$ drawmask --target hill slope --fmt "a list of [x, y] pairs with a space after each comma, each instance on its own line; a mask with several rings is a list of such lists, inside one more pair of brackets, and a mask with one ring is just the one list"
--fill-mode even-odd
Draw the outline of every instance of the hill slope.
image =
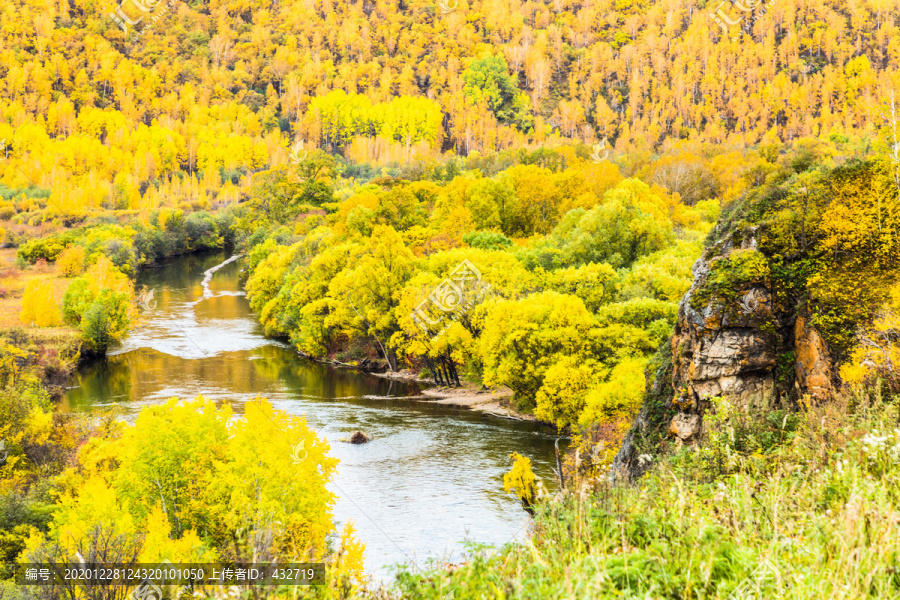
[[0, 138], [6, 138], [13, 161], [0, 165], [0, 182], [8, 187], [55, 187], [55, 205], [67, 210], [111, 195], [123, 207], [153, 206], [166, 196], [201, 198], [209, 189], [226, 201], [238, 198], [246, 173], [288, 161], [287, 146], [297, 140], [341, 151], [357, 162], [406, 161], [452, 148], [459, 153], [535, 145], [563, 138], [590, 143], [607, 137], [620, 150], [652, 149], [668, 137], [752, 145], [771, 129], [783, 139], [874, 130], [881, 126], [884, 103], [898, 84], [900, 6], [889, 0], [855, 2], [779, 0], [755, 21], [752, 34], [731, 43], [710, 15], [717, 6], [692, 0], [571, 2], [567, 1], [338, 2], [241, 0], [159, 3], [148, 13], [128, 0], [117, 11], [137, 24], [120, 26], [109, 16], [117, 7], [92, 0], [14, 0], [2, 6], [3, 38], [0, 42]]

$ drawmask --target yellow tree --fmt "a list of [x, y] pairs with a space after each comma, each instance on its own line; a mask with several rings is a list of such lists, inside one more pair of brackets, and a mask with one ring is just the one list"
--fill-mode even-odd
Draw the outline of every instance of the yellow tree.
[[22, 301], [22, 310], [20, 314], [20, 320], [24, 323], [39, 327], [50, 327], [62, 325], [62, 316], [58, 305], [54, 297], [54, 287], [51, 281], [37, 279], [33, 279], [27, 284]]

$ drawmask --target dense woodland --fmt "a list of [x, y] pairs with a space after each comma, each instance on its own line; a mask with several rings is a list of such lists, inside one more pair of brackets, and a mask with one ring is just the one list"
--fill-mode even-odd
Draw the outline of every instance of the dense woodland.
[[[96, 561], [241, 560], [263, 556], [327, 561], [327, 585], [301, 590], [268, 590], [269, 597], [544, 598], [726, 598], [765, 557], [788, 569], [765, 591], [800, 598], [884, 598], [898, 595], [897, 469], [900, 338], [900, 6], [891, 0], [853, 2], [777, 0], [735, 42], [710, 18], [715, 2], [629, 0], [429, 3], [229, 0], [175, 3], [156, 20], [119, 27], [109, 15], [117, 6], [90, 0], [12, 0], [0, 7], [0, 433], [9, 456], [0, 473], [0, 598], [32, 598], [9, 582], [14, 563], [87, 556]], [[375, 590], [362, 571], [363, 548], [351, 526], [335, 531], [328, 480], [339, 466], [314, 430], [260, 398], [237, 420], [229, 407], [198, 397], [149, 407], [130, 425], [114, 411], [79, 419], [60, 415], [53, 407], [78, 361], [102, 355], [139, 326], [139, 270], [176, 255], [225, 248], [241, 254], [248, 301], [265, 329], [311, 359], [410, 371], [435, 385], [512, 390], [510, 410], [534, 416], [572, 443], [558, 474], [559, 494], [535, 479], [528, 457], [515, 455], [504, 484], [536, 518], [530, 543], [471, 555], [466, 564], [400, 574], [393, 590]], [[835, 362], [836, 393], [824, 403], [791, 391], [778, 405], [743, 412], [726, 398], [712, 398], [702, 445], [682, 448], [666, 439], [640, 456], [648, 472], [637, 484], [610, 480], [611, 460], [648, 398], [673, 393], [659, 377], [672, 362], [672, 332], [700, 254], [746, 235], [755, 241], [715, 263], [691, 302], [732, 306], [742, 291], [764, 283], [784, 306], [803, 301]], [[462, 264], [478, 271], [476, 279], [449, 286]], [[142, 12], [129, 0], [118, 9], [134, 21]], [[290, 460], [298, 443], [310, 454], [301, 465]]]
[[[754, 34], [731, 43], [708, 15], [715, 3], [634, 1], [462, 2], [447, 14], [432, 2], [179, 2], [135, 41], [135, 26], [126, 35], [107, 14], [112, 10], [99, 1], [14, 1], [3, 4], [0, 50], [0, 135], [18, 161], [0, 164], [0, 183], [12, 189], [33, 185], [51, 191], [58, 210], [73, 213], [92, 207], [141, 210], [178, 202], [227, 202], [239, 199], [249, 186], [249, 173], [285, 162], [294, 143], [337, 151], [357, 163], [407, 162], [449, 150], [459, 155], [551, 145], [567, 139], [592, 144], [606, 138], [619, 151], [653, 152], [666, 139], [744, 146], [758, 142], [772, 129], [784, 140], [876, 130], [896, 80], [900, 8], [889, 0], [847, 3], [780, 0], [754, 23]], [[658, 170], [690, 167], [697, 158], [689, 155]], [[127, 1], [122, 10], [136, 19], [140, 13]]]

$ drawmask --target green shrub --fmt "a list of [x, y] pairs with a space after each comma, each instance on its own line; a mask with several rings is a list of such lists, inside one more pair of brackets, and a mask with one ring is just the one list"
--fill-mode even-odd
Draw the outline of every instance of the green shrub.
[[488, 231], [474, 231], [463, 236], [463, 241], [470, 246], [476, 248], [490, 250], [502, 250], [509, 247], [513, 244], [511, 240], [501, 233]]

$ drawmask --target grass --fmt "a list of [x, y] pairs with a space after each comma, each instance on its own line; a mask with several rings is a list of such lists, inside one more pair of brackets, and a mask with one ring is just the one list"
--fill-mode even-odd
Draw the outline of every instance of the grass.
[[498, 552], [474, 548], [463, 567], [434, 569], [423, 574], [401, 571], [395, 593], [407, 598], [437, 599], [490, 598], [544, 598], [725, 599], [742, 589], [759, 587], [757, 597], [803, 599], [900, 598], [900, 440], [897, 405], [869, 396], [840, 399], [795, 413], [762, 408], [750, 416], [737, 414], [727, 403], [719, 400], [716, 414], [707, 417], [709, 431], [701, 449], [683, 448], [659, 459], [633, 488], [605, 484], [544, 500], [537, 505], [533, 538], [525, 545], [509, 545]]

